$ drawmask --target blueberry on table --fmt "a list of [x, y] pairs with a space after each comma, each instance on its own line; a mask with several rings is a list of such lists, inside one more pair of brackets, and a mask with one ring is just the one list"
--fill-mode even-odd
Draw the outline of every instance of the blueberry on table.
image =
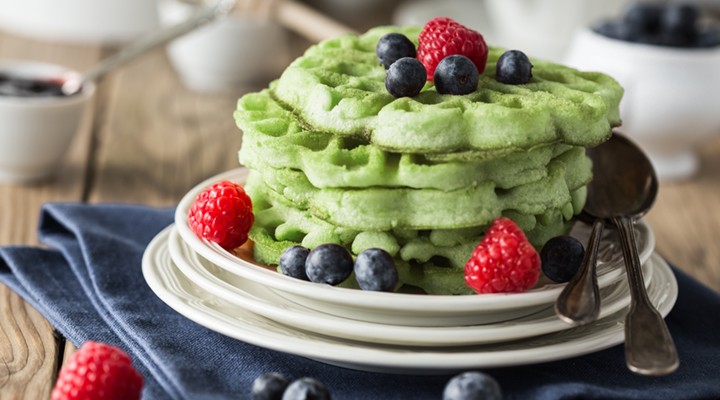
[[354, 266], [355, 277], [359, 285], [362, 290], [377, 291], [394, 291], [398, 281], [398, 272], [392, 257], [387, 251], [377, 248], [370, 248], [363, 251], [357, 256]]
[[475, 371], [471, 371], [462, 373], [453, 377], [446, 385], [443, 394], [443, 400], [502, 400], [502, 395], [500, 385], [494, 378], [487, 374]]
[[282, 274], [303, 280], [309, 280], [305, 270], [305, 263], [310, 251], [309, 249], [302, 246], [291, 246], [284, 250], [279, 259], [279, 264]]
[[509, 50], [502, 54], [499, 58], [496, 65], [496, 80], [503, 83], [510, 84], [523, 84], [528, 82], [532, 77], [532, 70], [533, 66], [526, 54], [518, 50]]
[[419, 94], [423, 87], [426, 81], [426, 69], [416, 58], [408, 57], [402, 57], [391, 65], [387, 72], [385, 82], [386, 88], [390, 94], [397, 98], [404, 97], [413, 97]]
[[414, 58], [416, 57], [416, 47], [405, 35], [398, 33], [388, 33], [380, 38], [376, 47], [376, 54], [380, 63], [387, 69], [395, 62], [401, 58], [407, 57]]
[[293, 382], [288, 386], [283, 395], [282, 400], [330, 400], [330, 394], [324, 385], [315, 379], [307, 377], [303, 377]]
[[472, 92], [476, 90], [479, 79], [479, 73], [474, 63], [467, 57], [460, 55], [450, 55], [441, 60], [436, 69], [434, 75], [434, 82], [438, 93], [445, 94], [464, 95]]
[[562, 283], [570, 281], [577, 272], [583, 260], [585, 252], [582, 243], [572, 236], [558, 236], [551, 239], [544, 245], [540, 252], [542, 271], [548, 278], [557, 283]]
[[310, 281], [317, 283], [326, 283], [332, 285], [336, 285], [342, 282], [349, 277], [353, 269], [353, 260], [348, 250], [337, 244], [322, 244], [310, 251], [305, 264], [305, 271]]
[[281, 400], [284, 393], [290, 382], [281, 374], [273, 372], [269, 372], [261, 375], [256, 378], [253, 383], [251, 392], [252, 400]]

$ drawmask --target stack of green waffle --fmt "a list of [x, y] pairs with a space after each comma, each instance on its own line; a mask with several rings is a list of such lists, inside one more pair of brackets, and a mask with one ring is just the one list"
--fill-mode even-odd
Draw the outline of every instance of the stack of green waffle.
[[607, 75], [579, 71], [556, 64], [533, 59], [533, 79], [525, 85], [507, 85], [494, 80], [495, 63], [503, 50], [490, 47], [488, 64], [476, 91], [464, 96], [438, 94], [429, 82], [416, 98], [393, 98], [384, 87], [385, 71], [374, 54], [378, 39], [388, 32], [401, 32], [416, 42], [420, 28], [381, 27], [360, 35], [346, 35], [312, 46], [264, 91], [243, 95], [234, 116], [244, 136], [239, 161], [251, 170], [245, 186], [254, 203], [255, 223], [250, 233], [257, 262], [277, 265], [281, 253], [289, 246], [299, 244], [311, 248], [323, 243], [341, 243], [355, 255], [367, 248], [379, 247], [394, 255], [402, 283], [432, 294], [464, 294], [473, 292], [464, 284], [464, 265], [494, 218], [505, 215], [519, 224], [535, 247], [567, 231], [574, 216], [582, 210], [592, 166], [584, 150], [605, 141], [619, 121], [618, 106], [623, 90]]

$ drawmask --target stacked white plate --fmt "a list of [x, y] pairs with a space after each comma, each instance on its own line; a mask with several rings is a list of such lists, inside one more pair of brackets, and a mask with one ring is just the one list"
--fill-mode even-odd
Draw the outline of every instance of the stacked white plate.
[[[624, 317], [630, 301], [619, 244], [612, 230], [604, 237], [599, 255], [598, 277], [602, 298], [601, 314], [597, 322], [581, 327], [572, 327], [558, 319], [554, 313], [553, 304], [564, 285], [541, 280], [535, 288], [523, 293], [458, 296], [441, 296], [372, 292], [321, 285], [288, 277], [254, 262], [249, 244], [231, 253], [210, 242], [198, 238], [187, 225], [187, 214], [198, 193], [213, 183], [226, 179], [240, 183], [244, 182], [246, 170], [238, 169], [211, 178], [187, 193], [178, 206], [174, 224], [158, 234], [146, 249], [143, 260], [143, 273], [151, 289], [173, 309], [207, 328], [256, 345], [354, 369], [400, 373], [447, 373], [466, 369], [529, 364], [568, 358], [600, 350], [623, 342]], [[649, 226], [641, 221], [636, 226], [645, 283], [651, 300], [663, 315], [668, 315], [677, 297], [677, 283], [667, 263], [654, 252], [654, 236]], [[585, 243], [590, 229], [579, 223], [571, 232]]]

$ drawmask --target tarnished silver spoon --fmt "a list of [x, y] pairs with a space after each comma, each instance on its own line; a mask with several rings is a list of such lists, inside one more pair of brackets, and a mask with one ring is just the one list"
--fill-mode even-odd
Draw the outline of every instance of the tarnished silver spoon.
[[642, 151], [634, 143], [624, 136], [615, 133], [608, 141], [588, 151], [588, 155], [593, 161], [594, 179], [588, 186], [588, 195], [584, 211], [597, 219], [611, 221], [618, 229], [631, 295], [631, 305], [625, 320], [625, 351], [628, 368], [634, 372], [646, 375], [664, 375], [675, 371], [680, 363], [674, 343], [663, 318], [648, 299], [644, 283], [633, 226], [636, 218], [645, 214], [651, 207], [656, 197], [658, 189], [658, 181], [651, 163]]

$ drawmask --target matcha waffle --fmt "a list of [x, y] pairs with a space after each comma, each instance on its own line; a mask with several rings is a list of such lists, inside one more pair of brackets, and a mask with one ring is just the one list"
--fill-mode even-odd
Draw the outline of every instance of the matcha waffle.
[[[270, 265], [277, 264], [281, 254], [288, 246], [299, 245], [312, 248], [325, 243], [336, 243], [345, 246], [355, 255], [368, 248], [383, 248], [394, 257], [400, 274], [400, 282], [434, 294], [468, 294], [473, 292], [463, 284], [464, 265], [473, 249], [481, 239], [487, 225], [455, 229], [435, 229], [421, 230], [397, 228], [385, 231], [361, 231], [337, 226], [313, 216], [310, 212], [273, 200], [272, 192], [256, 174], [250, 174], [246, 184], [246, 189], [253, 199], [255, 222], [250, 232], [250, 237], [254, 243], [254, 256], [257, 261]], [[584, 188], [573, 194], [578, 198], [560, 209], [549, 209], [540, 215], [523, 214], [510, 210], [502, 214], [515, 220], [532, 242], [538, 245], [567, 231], [572, 216], [578, 212], [584, 200]], [[351, 279], [346, 285], [354, 285]]]
[[305, 54], [293, 62], [271, 87], [272, 94], [308, 124], [318, 130], [345, 136], [365, 137], [371, 143], [385, 150], [418, 153], [461, 153], [471, 151], [502, 151], [531, 148], [543, 144], [559, 142], [583, 146], [594, 146], [606, 140], [612, 127], [620, 124], [618, 105], [623, 91], [615, 80], [601, 73], [583, 72], [554, 63], [533, 59], [533, 80], [525, 85], [507, 85], [494, 80], [495, 63], [504, 50], [490, 47], [485, 73], [481, 75], [477, 90], [465, 96], [441, 95], [429, 84], [417, 97], [396, 99], [384, 88], [385, 70], [377, 62], [375, 47], [380, 37], [388, 32], [400, 32], [416, 42], [420, 28], [380, 27], [359, 36], [347, 35], [325, 41], [308, 49]]
[[[380, 37], [389, 32], [401, 32], [416, 42], [420, 28], [381, 27], [360, 35], [347, 35], [312, 46], [265, 90], [240, 97], [234, 117], [243, 134], [243, 143], [238, 160], [251, 169], [245, 188], [252, 198], [255, 222], [250, 232], [256, 260], [269, 265], [277, 264], [281, 253], [292, 244], [312, 248], [325, 243], [338, 243], [356, 255], [366, 248], [383, 248], [395, 259], [401, 283], [435, 294], [464, 294], [473, 292], [464, 284], [464, 266], [489, 224], [500, 215], [513, 219], [537, 248], [550, 238], [565, 233], [585, 202], [586, 184], [591, 178], [591, 164], [583, 149], [605, 141], [619, 121], [618, 106], [623, 91], [614, 80], [602, 74], [582, 72], [556, 64], [534, 59], [533, 80], [518, 86], [495, 81], [495, 64], [503, 50], [490, 47], [487, 65], [476, 90], [466, 95], [439, 94], [429, 82], [417, 96], [394, 98], [385, 88], [386, 69], [378, 63], [375, 47]], [[352, 278], [345, 285], [354, 285]]]

